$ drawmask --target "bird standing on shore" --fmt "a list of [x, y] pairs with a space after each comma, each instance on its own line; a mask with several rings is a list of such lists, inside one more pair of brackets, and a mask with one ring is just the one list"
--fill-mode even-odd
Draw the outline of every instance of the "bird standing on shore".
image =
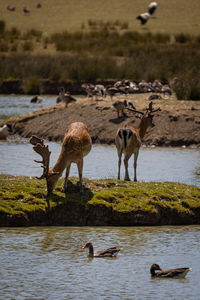
[[59, 94], [59, 98], [65, 103], [65, 107], [67, 108], [69, 103], [77, 101], [76, 100], [76, 99], [72, 97], [70, 93], [68, 92], [65, 93], [65, 89], [62, 87], [61, 86]]

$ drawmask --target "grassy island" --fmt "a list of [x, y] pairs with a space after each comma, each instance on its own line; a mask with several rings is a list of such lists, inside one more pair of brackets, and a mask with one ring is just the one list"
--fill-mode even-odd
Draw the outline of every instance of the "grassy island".
[[1, 174], [0, 177], [0, 226], [20, 226], [55, 225], [75, 225], [79, 226], [90, 225], [112, 225], [116, 226], [147, 225], [170, 225], [193, 224], [200, 224], [200, 188], [195, 186], [169, 182], [126, 182], [114, 179], [98, 180], [94, 180], [84, 179], [85, 189], [84, 195], [78, 194], [76, 184], [78, 178], [70, 178], [68, 195], [62, 194], [63, 179], [60, 179], [50, 200], [50, 210], [47, 209], [45, 181], [26, 177], [6, 175]]

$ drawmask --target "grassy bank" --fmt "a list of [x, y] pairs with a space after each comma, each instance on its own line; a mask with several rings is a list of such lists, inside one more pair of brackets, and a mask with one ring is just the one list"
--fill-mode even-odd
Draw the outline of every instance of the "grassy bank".
[[[83, 179], [87, 189], [82, 197], [77, 193], [76, 182], [77, 178], [71, 178], [71, 182], [69, 185], [69, 191], [66, 197], [61, 191], [63, 184], [63, 179], [59, 180], [54, 193], [50, 200], [51, 210], [54, 215], [54, 219], [59, 218], [60, 214], [60, 209], [63, 210], [71, 204], [73, 208], [72, 214], [76, 214], [75, 218], [79, 219], [84, 218], [85, 210], [87, 211], [87, 219], [91, 210], [95, 217], [94, 209], [102, 218], [102, 223], [109, 214], [112, 220], [113, 215], [119, 215], [119, 224], [122, 217], [132, 215], [133, 220], [138, 213], [147, 216], [154, 216], [155, 220], [159, 218], [172, 218], [173, 215], [175, 224], [177, 216], [181, 217], [187, 223], [188, 216], [196, 223], [200, 223], [200, 188], [193, 186], [175, 183], [141, 182], [136, 183], [132, 182], [127, 182], [115, 180], [93, 180]], [[0, 213], [4, 218], [9, 217], [9, 218], [22, 216], [27, 219], [31, 215], [37, 215], [40, 211], [45, 216], [47, 207], [45, 193], [45, 182], [25, 177], [19, 177], [7, 175], [0, 175]], [[66, 209], [68, 214], [71, 208]], [[57, 211], [59, 211], [58, 215], [55, 217]]]
[[[114, 24], [118, 21], [117, 24], [127, 23], [130, 30], [136, 30], [142, 32], [147, 29], [153, 32], [168, 32], [171, 34], [182, 32], [199, 34], [199, 25], [200, 5], [198, 0], [189, 1], [183, 0], [166, 0], [159, 0], [158, 4], [158, 8], [155, 14], [155, 18], [150, 19], [145, 28], [136, 20], [136, 16], [147, 11], [150, 1], [146, 0], [110, 0], [109, 2], [105, 0], [85, 0], [84, 2], [80, 0], [69, 1], [61, 0], [41, 0], [42, 8], [36, 8], [37, 2], [25, 0], [12, 0], [12, 3], [5, 0], [0, 0], [0, 9], [1, 15], [9, 26], [9, 28], [16, 27], [23, 31], [34, 28], [43, 32], [47, 35], [64, 30], [76, 31], [82, 28], [86, 30], [93, 24], [109, 23]], [[23, 9], [25, 5], [30, 11], [29, 15], [24, 14]], [[12, 12], [7, 9], [8, 4], [17, 8]]]

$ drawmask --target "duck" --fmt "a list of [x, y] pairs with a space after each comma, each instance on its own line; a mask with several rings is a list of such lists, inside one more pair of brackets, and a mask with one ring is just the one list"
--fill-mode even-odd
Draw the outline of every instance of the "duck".
[[37, 96], [33, 97], [30, 101], [32, 103], [41, 103], [42, 101], [42, 99]]
[[[150, 272], [152, 277], [167, 278], [183, 278], [187, 275], [186, 274], [192, 269], [188, 267], [181, 268], [178, 268], [165, 270], [161, 269], [159, 265], [157, 264], [152, 264], [150, 268]], [[154, 272], [157, 271], [159, 272]]]
[[82, 247], [83, 249], [88, 248], [89, 248], [89, 253], [88, 257], [116, 257], [118, 253], [121, 250], [116, 247], [112, 247], [107, 249], [99, 250], [94, 252], [94, 249], [92, 243], [89, 242], [87, 243]]
[[136, 109], [132, 103], [131, 102], [127, 102], [127, 100], [123, 100], [125, 101], [115, 101], [112, 105], [112, 106], [115, 110], [116, 108], [117, 114], [118, 119], [120, 116], [120, 112], [121, 114], [121, 118], [122, 116], [126, 116], [126, 115], [124, 111], [127, 107], [131, 107], [132, 109]]
[[70, 92], [66, 92], [65, 94], [65, 90], [62, 86], [60, 89], [59, 96], [59, 98], [65, 103], [65, 107], [67, 108], [69, 103], [74, 102], [77, 100], [71, 96]]

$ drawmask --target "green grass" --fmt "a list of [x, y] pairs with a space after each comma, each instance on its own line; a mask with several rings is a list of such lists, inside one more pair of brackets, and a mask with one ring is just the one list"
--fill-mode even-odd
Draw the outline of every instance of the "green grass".
[[[7, 10], [8, 0], [0, 0], [0, 9], [1, 15], [6, 23], [10, 27], [16, 27], [23, 31], [34, 28], [43, 32], [46, 35], [64, 30], [75, 31], [82, 29], [87, 30], [90, 26], [91, 22], [98, 25], [99, 23], [122, 24], [128, 24], [128, 29], [142, 32], [146, 30], [153, 32], [160, 32], [173, 34], [183, 32], [190, 34], [199, 34], [200, 18], [200, 4], [199, 0], [188, 1], [184, 0], [160, 0], [158, 8], [153, 19], [149, 20], [145, 30], [136, 19], [137, 14], [147, 11], [149, 0], [112, 0], [108, 1], [102, 0], [76, 0], [72, 1], [58, 0], [42, 0], [42, 8], [38, 9], [36, 7], [37, 2], [24, 0], [13, 0], [10, 4], [16, 7], [16, 12], [11, 12]], [[22, 10], [25, 5], [31, 10], [30, 16], [25, 16]]]
[[[154, 182], [127, 182], [116, 180], [92, 180], [84, 179], [84, 183], [87, 188], [82, 196], [77, 192], [76, 182], [78, 178], [70, 178], [69, 189], [67, 196], [61, 191], [63, 186], [63, 179], [60, 179], [50, 200], [50, 206], [53, 207], [71, 201], [75, 201], [85, 205], [89, 204], [98, 205], [109, 207], [118, 212], [130, 212], [134, 211], [155, 212], [159, 209], [172, 209], [181, 213], [187, 213], [196, 208], [200, 208], [200, 188], [183, 184], [166, 182], [162, 183]], [[7, 175], [0, 174], [0, 212], [8, 214], [22, 214], [39, 210], [45, 210], [47, 206], [46, 197], [46, 186], [44, 180], [40, 181], [32, 178]]]

